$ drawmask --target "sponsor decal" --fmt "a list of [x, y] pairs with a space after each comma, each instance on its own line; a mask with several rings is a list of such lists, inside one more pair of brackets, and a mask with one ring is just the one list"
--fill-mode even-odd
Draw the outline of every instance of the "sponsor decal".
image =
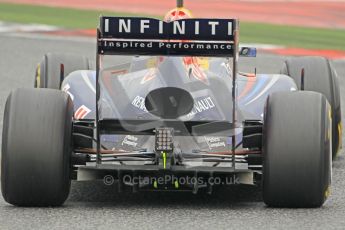
[[141, 48], [145, 49], [162, 50], [166, 51], [168, 50], [183, 51], [190, 50], [197, 51], [201, 52], [206, 50], [210, 51], [212, 50], [225, 51], [232, 52], [233, 45], [228, 43], [210, 43], [180, 42], [153, 42], [142, 41], [144, 42], [136, 41], [106, 41], [106, 40], [102, 42], [102, 47], [107, 48], [115, 48], [120, 51], [123, 50], [127, 50], [129, 51], [135, 49]]
[[132, 102], [131, 104], [137, 108], [145, 112], [148, 112], [145, 106], [145, 98], [144, 98], [140, 96], [136, 96]]
[[81, 106], [76, 110], [74, 115], [75, 119], [79, 120], [85, 118], [87, 114], [88, 114], [92, 111], [84, 105]]
[[128, 17], [124, 18], [118, 17], [101, 17], [101, 32], [106, 37], [131, 38], [135, 37], [140, 38], [140, 34], [143, 39], [153, 39], [157, 38], [164, 39], [191, 39], [200, 40], [204, 39], [209, 40], [228, 40], [233, 37], [235, 27], [233, 25], [235, 21], [232, 19], [185, 19], [168, 22], [150, 18], [140, 18]]
[[138, 138], [134, 136], [130, 135], [129, 135], [125, 136], [125, 137], [122, 143], [122, 146], [126, 145], [134, 147], [137, 147], [138, 143]]
[[206, 97], [195, 101], [194, 106], [192, 110], [187, 116], [190, 117], [195, 115], [196, 114], [206, 111], [210, 110], [216, 107], [214, 102], [213, 101], [211, 97]]
[[222, 147], [226, 147], [226, 145], [225, 141], [224, 141], [219, 137], [205, 137], [205, 140], [210, 149], [212, 149]]
[[147, 18], [115, 17], [101, 17], [101, 31], [100, 35], [102, 39], [99, 44], [99, 54], [126, 54], [147, 55], [151, 54], [162, 55], [182, 55], [188, 52], [189, 56], [222, 56], [233, 56], [233, 44], [230, 43], [234, 41], [234, 32], [236, 28], [236, 20], [232, 19], [185, 19], [169, 22], [165, 22], [160, 20]]

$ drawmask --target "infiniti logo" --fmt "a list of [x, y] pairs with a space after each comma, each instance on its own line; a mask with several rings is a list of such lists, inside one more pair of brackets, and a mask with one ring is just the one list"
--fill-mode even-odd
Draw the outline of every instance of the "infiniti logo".
[[115, 17], [101, 17], [101, 31], [103, 36], [110, 38], [115, 38], [152, 39], [164, 39], [169, 40], [173, 39], [196, 40], [206, 41], [211, 39], [214, 41], [228, 41], [233, 39], [236, 21], [233, 19], [187, 19], [167, 22], [156, 19], [146, 18], [135, 18], [127, 17], [123, 18]]
[[[156, 32], [158, 29], [158, 34], [162, 34], [169, 30], [168, 24], [163, 21], [158, 21], [158, 26], [157, 23], [152, 23], [153, 20], [149, 19], [139, 19], [139, 32], [143, 35], [147, 30], [154, 29]], [[137, 23], [138, 20], [126, 19], [118, 19], [118, 23], [116, 23], [116, 28], [113, 28], [120, 33], [132, 33], [133, 23]], [[182, 35], [186, 34], [186, 20], [179, 20], [171, 22], [172, 26], [172, 34], [177, 35]], [[218, 21], [208, 21], [207, 24], [212, 35], [216, 35], [218, 27], [221, 23]], [[193, 25], [194, 29], [188, 29], [193, 32], [196, 36], [200, 34], [200, 20], [194, 20]], [[110, 32], [110, 19], [104, 19], [104, 32], [106, 33]], [[228, 21], [227, 24], [227, 35], [233, 35], [232, 21]], [[155, 26], [157, 28], [151, 28]]]

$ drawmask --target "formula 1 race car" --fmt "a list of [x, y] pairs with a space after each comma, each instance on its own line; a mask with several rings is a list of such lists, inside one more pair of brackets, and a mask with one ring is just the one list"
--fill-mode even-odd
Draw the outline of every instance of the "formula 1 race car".
[[87, 58], [70, 54], [47, 54], [37, 68], [35, 79], [35, 89], [17, 89], [10, 94], [6, 102], [3, 127], [1, 177], [3, 198], [10, 204], [21, 206], [58, 206], [63, 204], [68, 197], [71, 181], [102, 180], [108, 184], [116, 183], [120, 191], [128, 189], [135, 191], [189, 191], [196, 193], [203, 190], [210, 194], [215, 186], [242, 184], [263, 186], [263, 200], [269, 207], [321, 207], [330, 194], [332, 160], [341, 145], [341, 122], [339, 88], [335, 71], [327, 59], [316, 57], [293, 58], [286, 61], [280, 74], [252, 74], [239, 72], [237, 66], [239, 56], [255, 57], [256, 49], [248, 47], [238, 47], [239, 24], [237, 19], [184, 19], [165, 21], [148, 18], [122, 17], [101, 17], [97, 37], [96, 70], [91, 70]]

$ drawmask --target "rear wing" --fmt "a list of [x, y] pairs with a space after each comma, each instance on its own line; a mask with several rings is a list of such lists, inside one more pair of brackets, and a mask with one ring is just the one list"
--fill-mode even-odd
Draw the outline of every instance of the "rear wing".
[[[102, 58], [101, 57], [105, 55], [140, 55], [163, 56], [194, 56], [217, 57], [233, 57], [229, 64], [232, 62], [232, 73], [229, 73], [229, 77], [232, 77], [232, 107], [233, 107], [231, 124], [236, 125], [236, 85], [237, 65], [239, 56], [256, 57], [256, 49], [245, 47], [239, 50], [239, 21], [236, 19], [186, 19], [174, 21], [168, 23], [157, 19], [132, 17], [100, 17], [100, 23], [97, 33], [96, 85], [96, 125], [97, 147], [97, 163], [101, 162], [99, 158], [101, 150], [100, 141], [100, 135], [108, 131], [106, 126], [118, 122], [114, 120], [108, 121], [100, 120], [98, 108], [100, 99], [100, 83], [99, 83]], [[235, 152], [236, 140], [235, 134], [232, 137], [232, 151]]]
[[172, 56], [200, 56], [233, 57], [238, 53], [242, 56], [256, 56], [256, 50], [251, 48], [245, 47], [238, 51], [238, 20], [234, 19], [189, 19], [179, 20], [168, 23], [157, 19], [132, 17], [101, 17], [98, 32], [98, 54], [105, 55], [149, 55]]

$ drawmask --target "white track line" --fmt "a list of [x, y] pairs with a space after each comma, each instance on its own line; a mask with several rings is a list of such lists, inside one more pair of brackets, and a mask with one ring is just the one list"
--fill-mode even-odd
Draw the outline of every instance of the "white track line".
[[58, 27], [45, 25], [37, 24], [25, 24], [11, 23], [0, 21], [0, 33], [9, 32], [34, 32], [38, 31], [43, 32], [50, 31], [54, 31], [58, 30]]

